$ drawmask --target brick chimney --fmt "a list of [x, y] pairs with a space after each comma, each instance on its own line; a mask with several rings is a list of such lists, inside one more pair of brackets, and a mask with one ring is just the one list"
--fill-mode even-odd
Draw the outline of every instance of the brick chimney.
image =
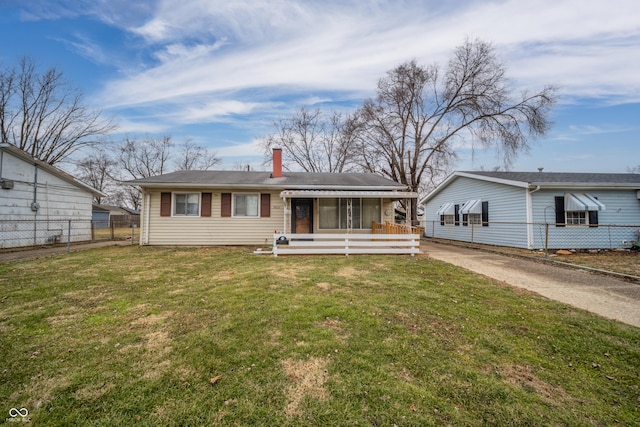
[[280, 148], [274, 148], [273, 151], [273, 171], [271, 176], [274, 178], [278, 178], [282, 177], [282, 149]]

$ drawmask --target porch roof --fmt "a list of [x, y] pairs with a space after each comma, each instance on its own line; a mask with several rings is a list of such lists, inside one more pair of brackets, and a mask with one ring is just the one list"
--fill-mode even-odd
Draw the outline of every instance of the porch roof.
[[285, 190], [280, 193], [281, 198], [365, 198], [377, 198], [400, 199], [406, 199], [417, 198], [418, 194], [414, 192], [398, 191], [377, 191], [355, 190]]

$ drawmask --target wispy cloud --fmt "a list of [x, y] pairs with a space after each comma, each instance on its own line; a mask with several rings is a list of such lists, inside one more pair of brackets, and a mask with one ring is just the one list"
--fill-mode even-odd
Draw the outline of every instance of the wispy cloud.
[[[131, 52], [132, 59], [112, 80], [107, 82], [99, 95], [102, 105], [114, 111], [142, 111], [161, 118], [164, 126], [228, 120], [232, 116], [259, 114], [270, 117], [302, 103], [356, 102], [374, 94], [376, 82], [388, 70], [406, 60], [415, 59], [424, 64], [445, 64], [451, 49], [468, 37], [492, 41], [507, 65], [508, 73], [516, 87], [537, 89], [544, 84], [555, 84], [561, 88], [561, 102], [572, 103], [584, 98], [597, 99], [605, 105], [640, 101], [640, 76], [635, 65], [640, 63], [640, 27], [637, 22], [637, 0], [610, 0], [606, 2], [586, 2], [582, 0], [494, 1], [463, 0], [452, 2], [413, 0], [386, 1], [332, 0], [323, 1], [263, 0], [167, 0], [131, 2], [127, 0], [32, 0], [23, 7], [25, 19], [60, 19], [85, 14], [124, 31], [144, 53]], [[77, 40], [67, 41], [77, 51], [95, 61], [108, 61], [108, 55], [95, 40], [77, 34]]]

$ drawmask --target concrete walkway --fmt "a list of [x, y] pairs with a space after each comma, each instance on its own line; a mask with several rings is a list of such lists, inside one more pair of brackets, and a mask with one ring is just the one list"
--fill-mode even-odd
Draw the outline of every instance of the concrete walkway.
[[556, 300], [591, 312], [604, 317], [640, 327], [640, 284], [628, 282], [618, 279], [577, 269], [562, 267], [543, 262], [493, 253], [477, 249], [472, 249], [424, 240], [420, 248], [432, 258], [453, 264], [514, 286], [530, 290], [550, 299]]

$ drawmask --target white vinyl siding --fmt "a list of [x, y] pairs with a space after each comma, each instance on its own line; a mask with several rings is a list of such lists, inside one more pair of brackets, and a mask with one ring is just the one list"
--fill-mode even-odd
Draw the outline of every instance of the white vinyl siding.
[[[622, 235], [622, 229], [617, 229], [615, 234], [616, 238], [612, 238], [611, 228], [601, 225], [614, 225], [635, 226], [640, 222], [640, 203], [635, 189], [620, 190], [612, 189], [582, 189], [577, 192], [586, 192], [597, 198], [599, 202], [606, 206], [606, 210], [597, 212], [599, 227], [590, 227], [578, 233], [575, 226], [557, 227], [553, 225], [549, 227], [548, 244], [550, 248], [566, 248], [581, 249], [626, 247], [622, 242], [623, 240], [632, 241], [638, 240], [638, 233], [636, 228], [632, 227], [624, 228], [626, 235]], [[563, 196], [568, 192], [572, 193], [571, 189], [560, 189], [556, 190], [541, 190], [532, 194], [533, 224], [555, 224], [554, 197]], [[534, 226], [534, 248], [544, 247], [546, 240], [544, 226]], [[589, 225], [589, 213], [584, 210], [586, 219], [585, 225]]]
[[[43, 168], [38, 167], [36, 176], [36, 166], [12, 155], [11, 153], [2, 151], [2, 178], [14, 181], [14, 187], [10, 189], [0, 189], [0, 216], [4, 223], [0, 230], [0, 247], [14, 247], [46, 244], [51, 243], [50, 238], [55, 235], [62, 241], [66, 242], [69, 219], [74, 221], [71, 232], [71, 242], [91, 240], [91, 227], [93, 194], [88, 191], [65, 180]], [[39, 207], [36, 212], [31, 209], [34, 198]]]
[[[284, 209], [278, 192], [270, 192], [271, 198], [270, 217], [221, 217], [221, 194], [229, 191], [212, 190], [212, 197], [211, 217], [196, 217], [178, 216], [164, 217], [160, 216], [160, 193], [171, 189], [148, 191], [150, 198], [148, 223], [142, 231], [143, 235], [143, 244], [160, 245], [270, 245], [273, 239], [274, 230], [282, 230], [284, 218]], [[142, 217], [144, 221], [147, 217], [146, 205]], [[146, 203], [147, 197], [145, 192], [142, 201]], [[205, 189], [198, 189], [197, 192], [209, 192]], [[196, 190], [187, 190], [183, 192], [196, 192]], [[254, 194], [264, 193], [264, 191], [258, 191]]]
[[[425, 219], [427, 223], [425, 230], [426, 236], [433, 236], [447, 239], [514, 247], [527, 247], [526, 206], [526, 189], [517, 187], [463, 177], [458, 177], [425, 204]], [[463, 223], [463, 215], [459, 213], [459, 226], [455, 226], [455, 215], [445, 215], [442, 219], [436, 212], [448, 202], [461, 207], [470, 200], [478, 200], [488, 204], [488, 227], [482, 224], [481, 214], [468, 214], [466, 227]], [[443, 219], [446, 225], [440, 225]], [[474, 215], [481, 216], [479, 220]]]

